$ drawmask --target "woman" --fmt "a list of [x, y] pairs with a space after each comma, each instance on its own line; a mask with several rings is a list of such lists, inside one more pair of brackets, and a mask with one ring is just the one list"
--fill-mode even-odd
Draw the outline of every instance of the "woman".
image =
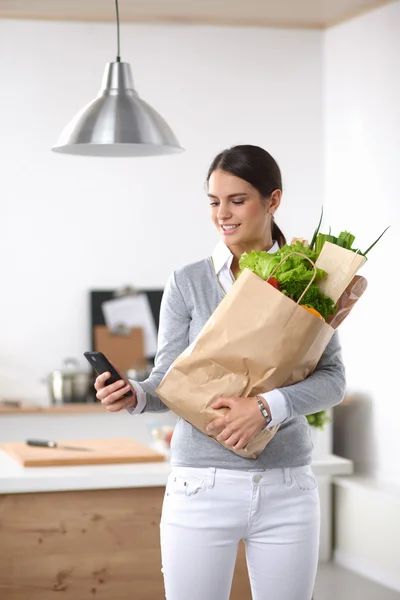
[[[310, 600], [316, 575], [318, 558], [320, 511], [317, 483], [310, 467], [312, 444], [306, 415], [329, 408], [342, 401], [345, 390], [345, 379], [338, 338], [335, 333], [314, 372], [305, 381], [254, 397], [217, 399], [214, 408], [230, 407], [227, 415], [215, 419], [208, 428], [230, 447], [243, 448], [252, 436], [264, 428], [280, 424], [276, 435], [256, 459], [242, 458], [181, 419], [177, 422], [171, 445], [172, 472], [167, 483], [161, 522], [161, 544], [166, 600], [228, 600], [239, 541], [244, 540], [253, 600]], [[166, 287], [161, 308], [158, 347], [154, 368], [149, 378], [140, 384], [126, 379], [106, 387], [107, 372], [96, 379], [97, 398], [112, 412], [126, 408], [131, 414], [168, 410], [154, 392], [173, 360], [192, 342], [231, 286], [239, 271], [239, 258], [243, 252], [266, 250], [273, 253], [286, 242], [284, 236], [274, 221], [274, 215], [280, 204], [282, 193], [281, 175], [277, 163], [265, 150], [254, 146], [236, 146], [219, 154], [210, 167], [207, 180], [212, 219], [222, 239], [215, 249], [212, 257], [187, 266], [174, 272]], [[133, 390], [133, 398], [121, 398], [129, 390]]]

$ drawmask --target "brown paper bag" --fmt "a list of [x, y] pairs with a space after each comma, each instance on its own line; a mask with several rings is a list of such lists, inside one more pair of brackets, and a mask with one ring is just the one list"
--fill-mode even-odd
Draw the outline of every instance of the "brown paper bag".
[[[245, 270], [219, 305], [193, 343], [175, 360], [156, 391], [161, 400], [172, 410], [207, 435], [206, 427], [215, 418], [230, 409], [213, 410], [209, 407], [219, 396], [235, 396], [248, 397], [300, 381], [313, 371], [334, 332], [331, 327], [250, 271]], [[243, 450], [230, 450], [245, 458], [256, 458], [279, 429], [279, 425], [270, 430], [258, 433]]]
[[[226, 413], [229, 409], [214, 410], [209, 407], [220, 396], [236, 396], [247, 397], [296, 383], [303, 380], [314, 371], [334, 332], [334, 328], [310, 313], [247, 269], [241, 276], [217, 308], [195, 340], [174, 362], [156, 391], [163, 402], [176, 413], [207, 435], [206, 427], [216, 417]], [[318, 283], [322, 291], [336, 302], [343, 294], [358, 270], [365, 262], [365, 257], [326, 241], [315, 266], [324, 269], [328, 276]], [[279, 425], [270, 430], [261, 432], [252, 438], [243, 450], [228, 449], [239, 455], [248, 458], [256, 458], [279, 429]], [[347, 315], [352, 306], [346, 306]]]
[[323, 269], [327, 272], [327, 276], [318, 282], [318, 286], [324, 294], [331, 298], [336, 303], [343, 293], [357, 272], [365, 263], [367, 259], [362, 255], [328, 242], [324, 242], [320, 255], [315, 263], [316, 267]]
[[368, 282], [363, 276], [355, 275], [337, 302], [337, 310], [335, 314], [328, 317], [327, 321], [333, 329], [337, 329], [347, 317], [356, 303], [364, 293], [368, 286]]

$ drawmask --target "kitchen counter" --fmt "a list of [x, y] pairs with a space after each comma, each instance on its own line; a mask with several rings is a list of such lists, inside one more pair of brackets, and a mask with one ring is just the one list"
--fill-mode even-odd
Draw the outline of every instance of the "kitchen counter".
[[51, 414], [55, 415], [64, 414], [79, 414], [101, 412], [106, 412], [104, 406], [98, 401], [91, 403], [71, 403], [52, 405], [42, 405], [30, 403], [22, 401], [15, 401], [15, 405], [12, 400], [10, 403], [0, 401], [0, 416], [13, 415], [42, 414]]
[[[70, 466], [56, 467], [23, 467], [3, 451], [0, 451], [0, 494], [63, 491], [92, 490], [165, 486], [171, 467], [169, 462], [104, 465]], [[312, 464], [313, 471], [318, 478], [326, 478], [330, 479], [335, 476], [351, 474], [353, 470], [352, 461], [333, 455], [328, 456], [314, 460]]]
[[[0, 598], [5, 593], [8, 600], [51, 600], [56, 592], [62, 592], [63, 600], [89, 600], [95, 597], [101, 599], [125, 600], [129, 597], [153, 600], [164, 597], [159, 538], [159, 526], [166, 481], [171, 469], [170, 462], [82, 466], [48, 467], [23, 467], [4, 452], [0, 450], [0, 500], [2, 511], [2, 543], [0, 547]], [[333, 455], [327, 456], [313, 461], [312, 467], [318, 479], [321, 507], [320, 563], [329, 561], [332, 550], [331, 524], [332, 520], [331, 496], [333, 477], [352, 473], [352, 462]], [[230, 600], [241, 600], [251, 597], [244, 547], [241, 541], [236, 563]]]
[[[47, 508], [55, 502], [60, 511], [69, 509], [70, 502], [82, 502], [87, 506], [103, 502], [113, 504], [121, 502], [129, 513], [129, 504], [137, 502], [140, 510], [143, 502], [154, 508], [149, 523], [158, 523], [166, 481], [171, 468], [169, 462], [104, 465], [25, 468], [0, 450], [0, 496], [4, 506], [10, 505], [10, 518], [14, 518], [14, 509], [20, 512], [23, 505], [28, 507], [33, 503], [37, 508], [32, 520], [45, 518]], [[133, 417], [124, 412], [108, 413], [101, 404], [45, 407], [26, 407], [26, 412], [16, 409], [0, 413], [2, 442], [18, 442], [29, 438], [63, 440], [75, 440], [95, 438], [132, 438], [138, 442], [149, 446], [153, 445], [152, 429], [165, 425], [174, 426], [177, 417], [172, 413], [148, 413]], [[332, 482], [335, 476], [344, 476], [353, 472], [353, 466], [351, 461], [330, 454], [332, 428], [327, 426], [323, 432], [311, 430], [315, 447], [312, 467], [318, 479], [321, 509], [320, 562], [330, 561], [332, 546]], [[239, 598], [247, 597], [244, 592]], [[162, 592], [154, 597], [162, 597]]]

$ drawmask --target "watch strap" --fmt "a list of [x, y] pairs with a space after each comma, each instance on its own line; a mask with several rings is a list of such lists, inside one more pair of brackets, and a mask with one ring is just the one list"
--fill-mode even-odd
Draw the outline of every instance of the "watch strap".
[[256, 397], [261, 414], [262, 414], [266, 421], [267, 426], [271, 421], [272, 420], [265, 406], [260, 397], [261, 396], [256, 396]]

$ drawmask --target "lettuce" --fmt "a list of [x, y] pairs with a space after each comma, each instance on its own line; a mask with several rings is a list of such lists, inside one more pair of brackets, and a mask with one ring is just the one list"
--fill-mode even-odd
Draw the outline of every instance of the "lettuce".
[[[246, 268], [248, 268], [264, 280], [268, 279], [273, 271], [279, 264], [283, 258], [293, 252], [297, 252], [309, 258], [315, 263], [316, 257], [316, 253], [305, 247], [299, 242], [292, 245], [285, 245], [278, 251], [272, 254], [265, 251], [258, 252], [253, 250], [252, 252], [242, 254], [239, 260], [240, 273]], [[299, 281], [307, 283], [312, 279], [314, 271], [310, 262], [301, 256], [295, 254], [286, 260], [273, 275], [282, 284], [292, 281]], [[321, 269], [317, 269], [317, 274], [314, 281], [318, 283], [327, 273]]]
[[[299, 241], [292, 245], [285, 245], [275, 253], [253, 251], [249, 253], [243, 253], [239, 260], [240, 273], [247, 268], [266, 281], [272, 275], [278, 280], [280, 291], [297, 302], [314, 275], [314, 270], [307, 257], [315, 262], [317, 256], [316, 252], [304, 247]], [[310, 306], [319, 312], [324, 319], [335, 312], [337, 307], [331, 299], [323, 294], [317, 284], [327, 273], [322, 269], [317, 268], [316, 276], [312, 284], [302, 299], [301, 303]], [[295, 251], [299, 253], [291, 256], [273, 273], [274, 269], [278, 266], [282, 259]]]
[[[304, 246], [299, 241], [294, 244], [290, 245], [286, 244], [279, 249], [275, 254], [282, 258], [287, 255], [293, 252], [298, 252], [306, 256], [315, 262], [317, 257], [317, 253], [309, 248]], [[292, 257], [297, 258], [301, 261], [301, 257]]]
[[260, 277], [265, 280], [269, 278], [272, 271], [279, 263], [281, 259], [274, 254], [268, 253], [265, 251], [258, 252], [253, 250], [251, 253], [243, 253], [239, 260], [240, 273], [246, 268], [252, 271]]

